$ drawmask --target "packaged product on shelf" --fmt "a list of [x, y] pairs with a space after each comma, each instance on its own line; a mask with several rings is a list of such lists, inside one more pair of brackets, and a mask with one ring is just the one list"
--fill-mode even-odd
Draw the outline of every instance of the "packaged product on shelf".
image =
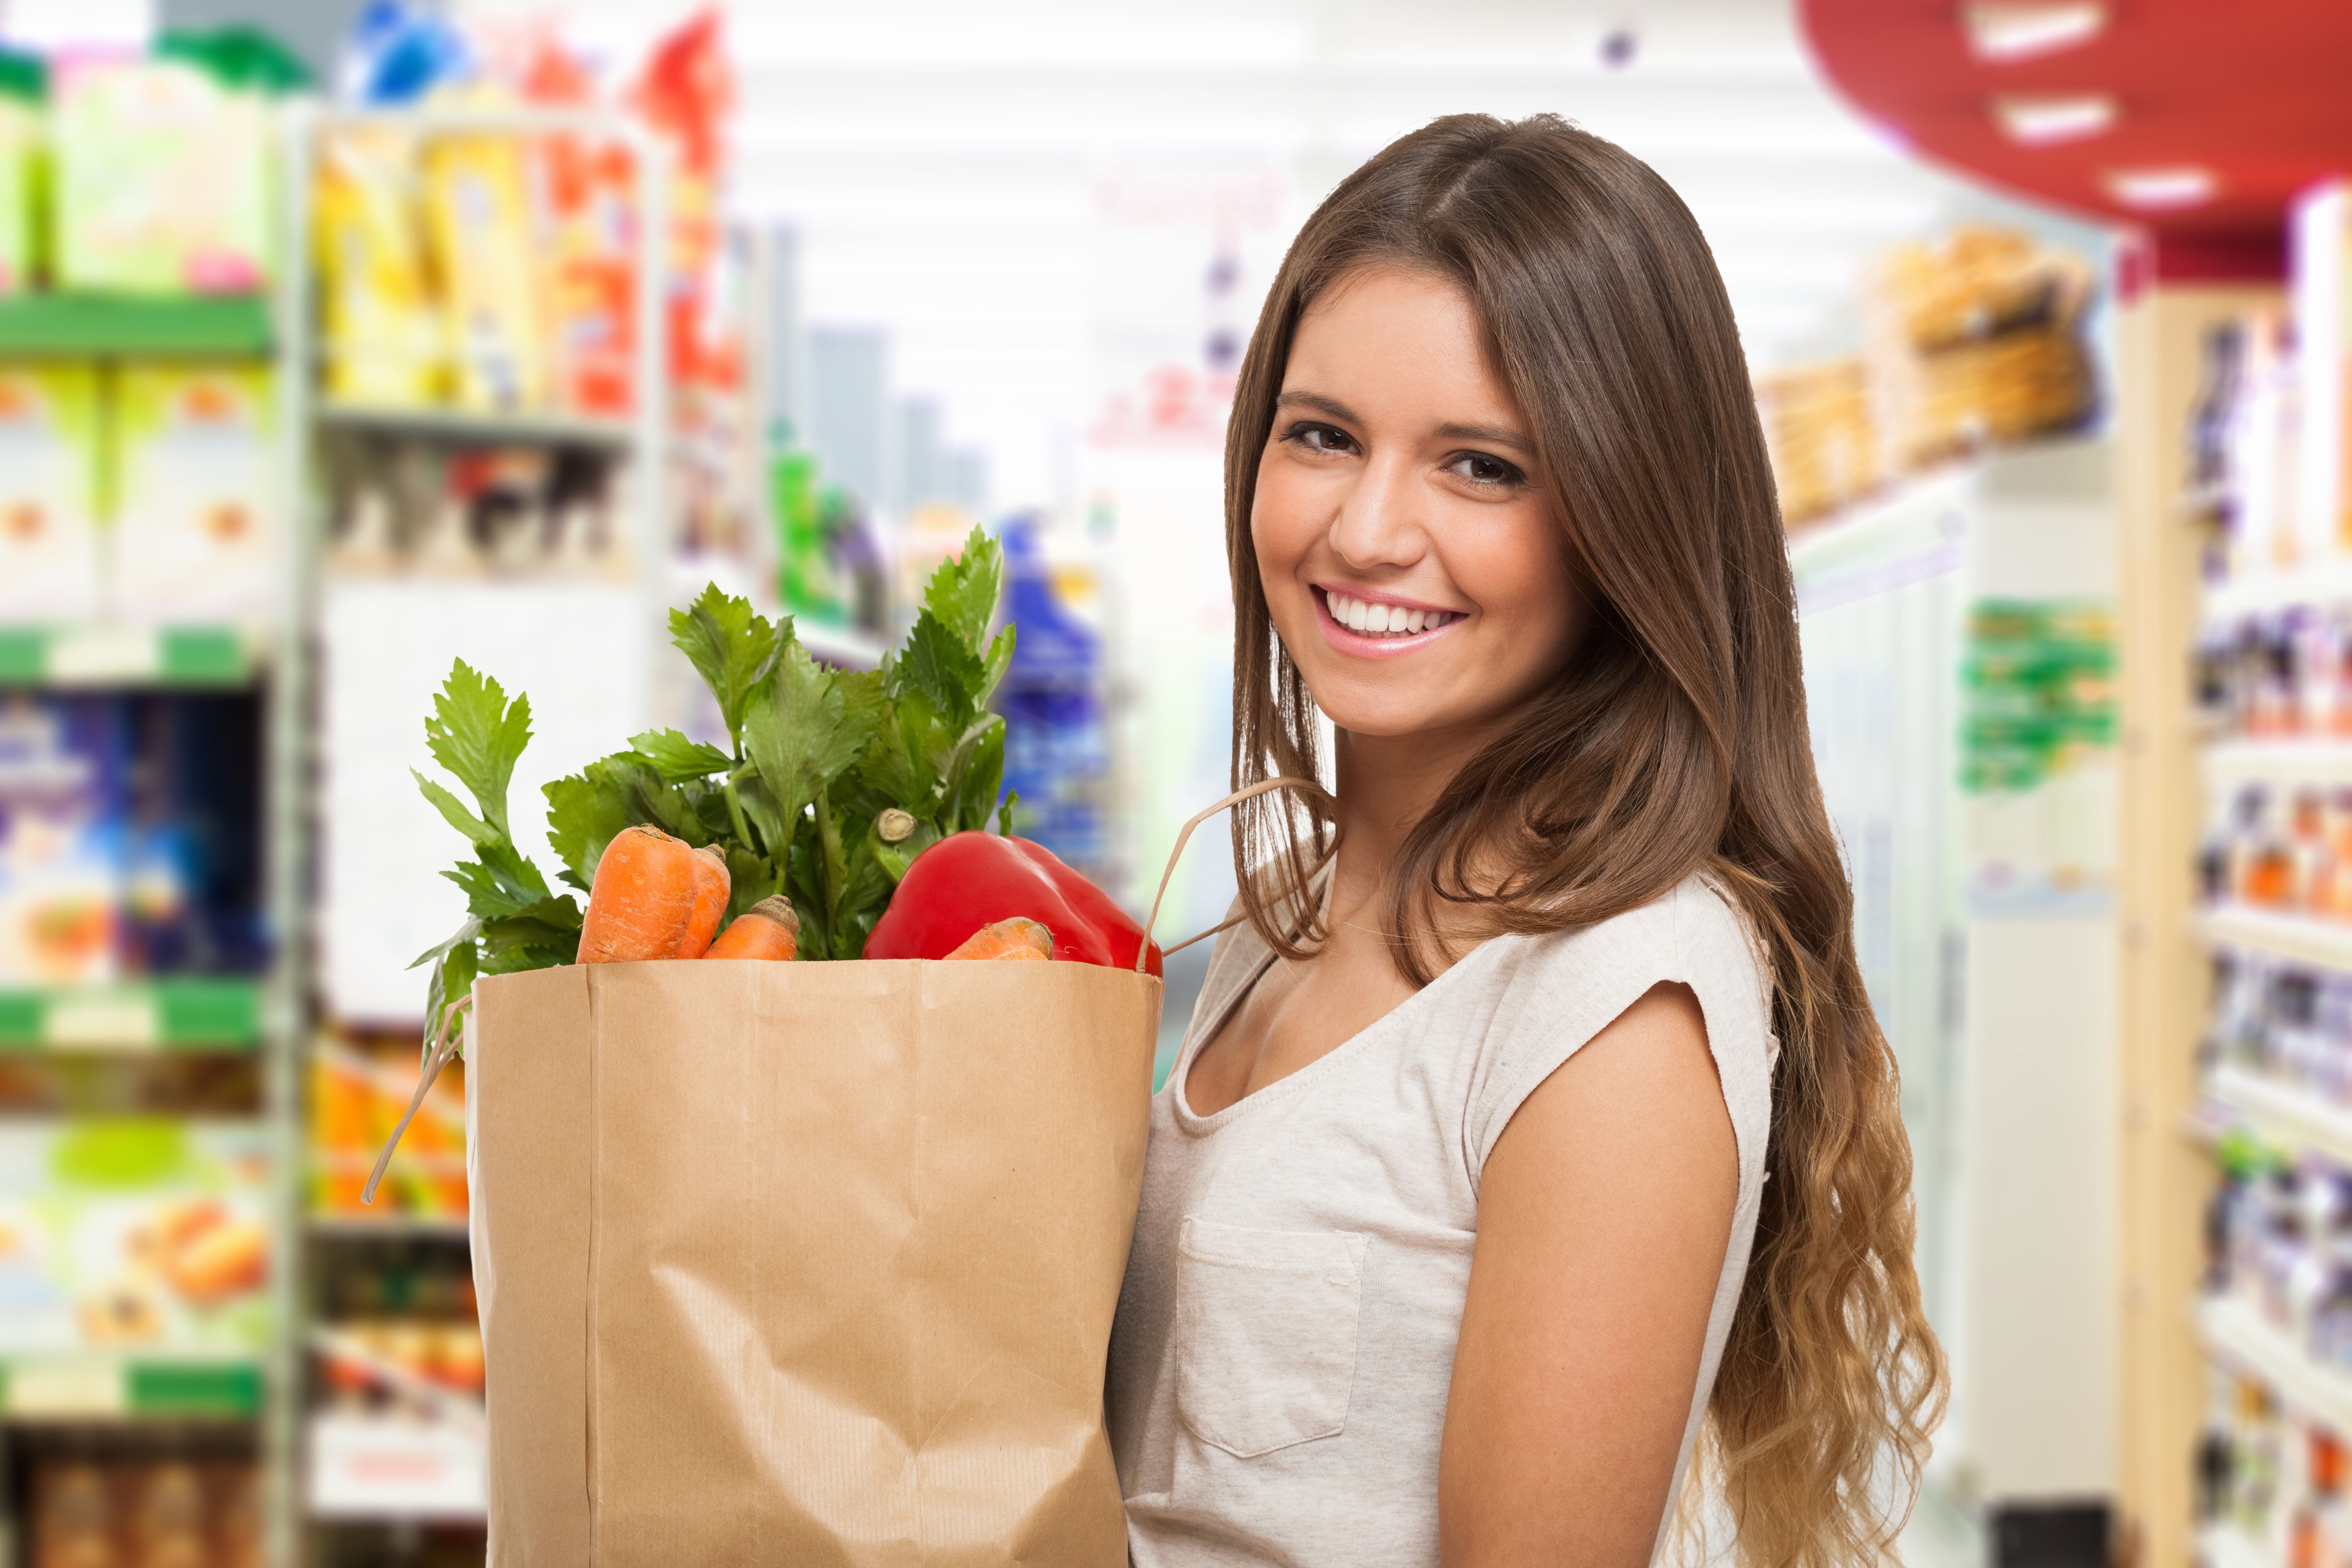
[[1851, 359], [1760, 377], [1757, 383], [1758, 399], [1785, 526], [1796, 527], [1870, 494], [1884, 482], [1885, 470], [1866, 368], [1861, 359]]
[[260, 1507], [263, 1475], [258, 1463], [199, 1456], [139, 1459], [75, 1456], [37, 1458], [28, 1466], [31, 1499], [26, 1568], [260, 1568], [263, 1559]]
[[1007, 617], [1017, 632], [1013, 658], [996, 703], [1005, 717], [1005, 784], [1019, 795], [1021, 830], [1106, 886], [1119, 886], [1125, 868], [1115, 862], [1108, 819], [1111, 777], [1105, 698], [1107, 672], [1099, 625], [1099, 585], [1089, 561], [1049, 559], [1037, 520], [1025, 517], [1007, 525], [1003, 534], [1009, 574]]
[[0, 1355], [41, 1355], [96, 1350], [252, 1355], [268, 1345], [272, 1323], [266, 1287], [272, 1260], [267, 1217], [270, 1175], [269, 1132], [254, 1123], [122, 1120], [11, 1125], [0, 1130]]
[[89, 365], [22, 364], [0, 367], [0, 621], [67, 622], [96, 614], [102, 598], [102, 548], [99, 526], [102, 417], [98, 373]]
[[721, 38], [721, 14], [716, 5], [705, 6], [656, 42], [629, 95], [631, 102], [672, 155], [666, 265], [669, 293], [665, 304], [669, 370], [674, 384], [695, 384], [710, 376], [723, 354], [724, 343], [713, 328], [714, 270], [719, 253], [723, 127], [733, 100], [734, 82]]
[[[378, 1152], [406, 1110], [419, 1074], [414, 1042], [377, 1043], [321, 1044], [312, 1055], [312, 1208], [324, 1215], [366, 1216], [377, 1211], [362, 1206], [361, 1195]], [[410, 1128], [378, 1194], [378, 1206], [418, 1217], [462, 1220], [467, 1211], [463, 1079], [445, 1073], [429, 1092], [425, 1108]]]
[[509, 576], [627, 580], [635, 557], [615, 517], [621, 460], [610, 452], [585, 447], [456, 447], [435, 441], [342, 437], [326, 449], [331, 523], [326, 565], [340, 578], [395, 574], [449, 579]]
[[0, 693], [0, 989], [93, 984], [113, 979], [118, 968], [116, 933], [122, 896], [120, 858], [125, 766], [119, 713], [103, 700]]
[[451, 371], [451, 400], [459, 407], [486, 412], [524, 411], [548, 406], [549, 372], [541, 265], [526, 175], [526, 149], [520, 138], [509, 134], [472, 133], [434, 137], [423, 153], [424, 205], [442, 298]]
[[20, 293], [35, 286], [41, 256], [42, 203], [45, 197], [41, 173], [47, 158], [47, 116], [43, 101], [43, 72], [26, 57], [0, 53], [0, 295]]
[[[634, 405], [637, 309], [639, 173], [626, 144], [616, 140], [565, 133], [535, 139], [546, 210], [551, 337], [561, 403], [579, 412], [625, 418]], [[547, 32], [538, 30], [520, 41], [520, 58], [507, 70], [514, 89], [533, 105], [575, 110], [593, 104], [597, 89], [590, 66]]]
[[183, 623], [260, 620], [274, 606], [273, 566], [280, 525], [274, 450], [274, 376], [265, 368], [239, 363], [169, 364], [126, 364], [115, 374], [112, 421], [115, 588], [121, 612], [136, 620]]
[[2096, 388], [2080, 322], [2093, 289], [2090, 268], [2081, 258], [2044, 247], [2024, 233], [1985, 227], [1963, 227], [1937, 246], [1900, 247], [1883, 259], [1864, 293], [1872, 342], [1870, 356], [1897, 458], [1916, 468], [1976, 448], [2074, 428], [2096, 411]]
[[248, 292], [264, 288], [272, 270], [273, 107], [257, 94], [231, 90], [205, 71], [180, 60], [73, 61], [55, 72], [50, 125], [56, 279], [59, 289], [147, 294]]
[[322, 334], [323, 389], [328, 398], [360, 404], [402, 405], [436, 403], [445, 395], [448, 362], [445, 319], [430, 286], [418, 224], [417, 152], [414, 139], [394, 131], [371, 128], [339, 131], [320, 139], [313, 204]]

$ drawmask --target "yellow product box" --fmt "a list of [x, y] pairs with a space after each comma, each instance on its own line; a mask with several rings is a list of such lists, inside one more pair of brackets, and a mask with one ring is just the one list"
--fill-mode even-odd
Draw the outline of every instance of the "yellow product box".
[[276, 416], [273, 378], [268, 370], [244, 363], [127, 364], [116, 374], [111, 421], [114, 593], [118, 610], [129, 618], [156, 622], [249, 621], [268, 615], [273, 604], [273, 543], [280, 523], [271, 439]]
[[102, 416], [97, 372], [89, 365], [0, 365], [0, 622], [59, 622], [89, 616], [99, 610], [101, 581], [98, 489]]

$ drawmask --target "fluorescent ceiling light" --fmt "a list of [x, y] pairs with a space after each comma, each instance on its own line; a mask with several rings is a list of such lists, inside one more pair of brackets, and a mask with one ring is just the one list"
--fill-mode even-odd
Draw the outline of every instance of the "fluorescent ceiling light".
[[2105, 176], [2105, 188], [2122, 205], [2142, 210], [2164, 210], [2197, 206], [2209, 201], [2219, 192], [2219, 178], [2211, 170], [2193, 165], [2112, 171]]
[[2011, 141], [2025, 146], [2051, 145], [2093, 138], [2113, 131], [2120, 116], [2116, 100], [2100, 93], [2044, 97], [1998, 97], [1991, 100], [1991, 115]]
[[1962, 19], [1972, 54], [1980, 60], [2008, 62], [2028, 59], [2079, 47], [2098, 37], [2105, 29], [2108, 16], [2103, 0], [2051, 0], [2047, 3], [2011, 3], [2008, 0], [1979, 0], [1962, 8]]

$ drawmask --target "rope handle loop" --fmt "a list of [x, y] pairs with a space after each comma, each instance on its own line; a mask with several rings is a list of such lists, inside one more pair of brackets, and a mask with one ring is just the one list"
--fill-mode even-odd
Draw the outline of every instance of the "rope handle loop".
[[384, 1144], [362, 1192], [362, 1204], [371, 1205], [395, 1150], [447, 1061], [463, 1054], [464, 1019], [472, 1010], [475, 998], [471, 991], [446, 1006], [410, 1104]]
[[[1295, 776], [1280, 776], [1257, 782], [1231, 794], [1192, 816], [1182, 826], [1175, 838], [1144, 930], [1144, 941], [1139, 946], [1134, 972], [1143, 973], [1150, 946], [1150, 933], [1155, 925], [1170, 880], [1192, 832], [1207, 819], [1247, 799], [1276, 789], [1294, 788], [1336, 806], [1335, 797], [1316, 780]], [[1164, 957], [1238, 925], [1248, 917], [1243, 913], [1162, 950]], [[1336, 851], [1336, 842], [1321, 855], [1310, 875], [1319, 873]]]

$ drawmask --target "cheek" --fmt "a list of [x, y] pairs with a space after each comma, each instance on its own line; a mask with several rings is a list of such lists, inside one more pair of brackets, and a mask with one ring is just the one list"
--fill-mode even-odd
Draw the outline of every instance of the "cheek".
[[1457, 583], [1475, 601], [1511, 628], [1513, 646], [1543, 662], [1558, 657], [1574, 639], [1580, 626], [1582, 599], [1560, 530], [1540, 511], [1514, 521], [1509, 528], [1479, 530], [1480, 541], [1472, 550], [1456, 554]]
[[1278, 609], [1296, 571], [1321, 532], [1315, 515], [1312, 497], [1298, 481], [1299, 475], [1269, 460], [1260, 470], [1253, 499], [1250, 531], [1261, 576], [1271, 601]]

